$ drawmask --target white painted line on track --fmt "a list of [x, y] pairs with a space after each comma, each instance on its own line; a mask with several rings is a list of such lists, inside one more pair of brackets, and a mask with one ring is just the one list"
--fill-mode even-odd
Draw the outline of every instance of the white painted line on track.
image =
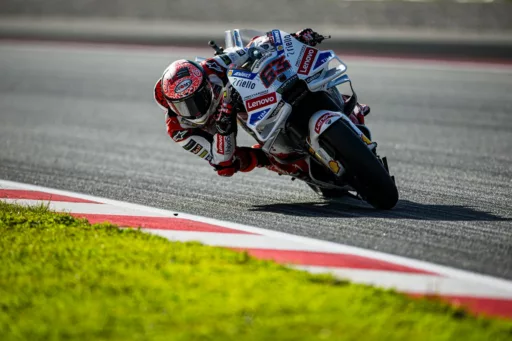
[[20, 187], [18, 183], [17, 183], [0, 180], [0, 189], [13, 190], [18, 189], [19, 191]]
[[5, 203], [18, 204], [26, 206], [34, 206], [47, 205], [52, 210], [60, 212], [91, 214], [118, 215], [127, 216], [141, 216], [162, 217], [163, 215], [156, 212], [150, 212], [134, 209], [121, 207], [117, 205], [102, 204], [102, 205], [87, 203], [82, 203], [66, 202], [38, 200], [22, 199], [2, 199]]
[[4, 186], [10, 188], [16, 188], [28, 190], [43, 191], [50, 193], [71, 196], [87, 200], [99, 202], [131, 210], [144, 211], [146, 215], [165, 216], [172, 217], [177, 215], [180, 218], [211, 224], [258, 234], [265, 236], [302, 244], [308, 244], [312, 247], [318, 247], [325, 251], [350, 254], [363, 257], [372, 258], [383, 261], [418, 269], [463, 281], [470, 281], [495, 288], [492, 290], [502, 290], [507, 291], [512, 290], [512, 281], [443, 266], [421, 261], [370, 250], [360, 248], [327, 241], [319, 240], [246, 225], [234, 223], [161, 209], [135, 204], [92, 196], [73, 192], [54, 189], [20, 183], [3, 180], [0, 180], [0, 186]]
[[197, 241], [207, 245], [213, 246], [237, 248], [267, 249], [278, 250], [299, 250], [309, 252], [328, 252], [328, 249], [313, 245], [287, 240], [278, 239], [268, 236], [249, 234], [232, 234], [226, 235], [226, 233], [206, 232], [185, 231], [167, 230], [147, 229], [146, 232], [164, 237], [170, 240], [181, 241]]
[[493, 286], [484, 285], [477, 283], [465, 281], [460, 279], [421, 274], [374, 270], [341, 268], [337, 268], [317, 266], [305, 266], [300, 265], [291, 267], [298, 269], [320, 274], [329, 273], [338, 278], [342, 278], [359, 283], [362, 283], [409, 293], [441, 295], [468, 296], [502, 299], [512, 299], [512, 288], [508, 290], [501, 288], [497, 289]]

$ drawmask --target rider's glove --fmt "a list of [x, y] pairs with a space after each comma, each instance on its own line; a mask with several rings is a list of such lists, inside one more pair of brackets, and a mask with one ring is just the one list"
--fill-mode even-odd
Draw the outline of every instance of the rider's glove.
[[292, 35], [301, 42], [310, 46], [316, 46], [317, 44], [316, 36], [318, 36], [318, 33], [317, 33], [310, 28], [306, 28], [299, 31]]
[[239, 170], [240, 170], [240, 163], [238, 159], [234, 158], [232, 160], [224, 162], [222, 162], [218, 165], [214, 165], [215, 170], [216, 170], [218, 175], [220, 176], [229, 177], [233, 175]]

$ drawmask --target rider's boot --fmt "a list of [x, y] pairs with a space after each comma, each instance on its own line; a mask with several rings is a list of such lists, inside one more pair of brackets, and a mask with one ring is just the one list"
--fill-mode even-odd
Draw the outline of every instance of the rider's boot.
[[303, 159], [297, 160], [290, 163], [284, 164], [278, 161], [275, 158], [269, 157], [270, 165], [266, 166], [267, 169], [275, 172], [281, 175], [289, 175], [295, 178], [302, 179], [309, 179], [309, 166], [307, 162]]
[[268, 158], [265, 154], [260, 148], [255, 148], [253, 145], [253, 148], [247, 147], [237, 147], [235, 152], [235, 156], [238, 160], [239, 164], [239, 172], [248, 172], [252, 171], [255, 167], [264, 167], [270, 165]]
[[368, 105], [357, 103], [357, 104], [352, 113], [349, 117], [354, 124], [361, 130], [366, 137], [371, 140], [372, 138], [370, 129], [365, 125], [365, 118], [370, 112], [370, 108]]
[[260, 144], [256, 144], [252, 146], [252, 150], [259, 151], [264, 155], [267, 161], [262, 163], [257, 167], [264, 167], [281, 175], [289, 175], [300, 179], [308, 177], [309, 172], [309, 166], [307, 162], [303, 159], [284, 164], [280, 162], [275, 158], [271, 156], [269, 157], [261, 151], [261, 146]]

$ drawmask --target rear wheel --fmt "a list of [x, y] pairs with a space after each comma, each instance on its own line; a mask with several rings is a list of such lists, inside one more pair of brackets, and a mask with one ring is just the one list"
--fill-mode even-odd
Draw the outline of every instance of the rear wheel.
[[332, 157], [342, 163], [346, 170], [346, 181], [357, 190], [360, 195], [370, 204], [376, 208], [381, 209], [391, 209], [396, 205], [399, 196], [395, 183], [385, 168], [380, 160], [367, 146], [345, 121], [340, 119], [331, 125], [320, 137], [320, 144]]

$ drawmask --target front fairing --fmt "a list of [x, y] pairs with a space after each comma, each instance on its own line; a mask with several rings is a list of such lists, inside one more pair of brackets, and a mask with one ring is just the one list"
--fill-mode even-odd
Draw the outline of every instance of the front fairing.
[[[284, 31], [275, 30], [265, 33], [252, 30], [240, 29], [226, 31], [226, 47], [243, 47], [255, 37], [262, 35], [268, 37], [270, 44], [248, 48], [247, 52], [251, 55], [251, 50], [258, 49], [258, 56], [243, 66], [236, 69], [230, 69], [227, 74], [230, 82], [240, 95], [244, 106], [248, 115], [244, 122], [255, 135], [259, 141], [266, 141], [276, 133], [286, 121], [287, 116], [291, 114], [292, 109], [291, 105], [283, 100], [283, 93], [294, 87], [299, 80], [306, 84], [310, 91], [316, 91], [325, 90], [328, 82], [345, 72], [346, 67], [332, 51], [322, 51], [309, 46], [302, 43]], [[330, 65], [334, 60], [336, 64], [331, 69]]]

